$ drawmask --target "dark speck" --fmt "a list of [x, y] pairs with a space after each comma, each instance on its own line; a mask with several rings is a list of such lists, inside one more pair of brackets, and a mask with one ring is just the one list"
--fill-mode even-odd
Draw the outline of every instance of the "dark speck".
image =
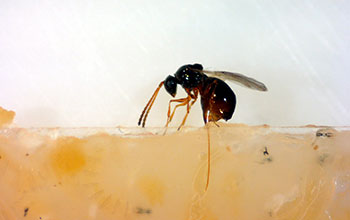
[[265, 159], [265, 161], [270, 162], [272, 162], [272, 158], [269, 157]]
[[24, 217], [26, 217], [28, 213], [29, 209], [28, 207], [24, 209]]
[[136, 213], [139, 214], [151, 214], [152, 212], [152, 210], [150, 209], [146, 209], [138, 207], [137, 208]]
[[321, 165], [325, 163], [325, 160], [330, 156], [327, 154], [323, 154], [319, 156], [319, 164], [321, 164]]
[[269, 211], [268, 214], [271, 218], [273, 215], [272, 211]]
[[268, 162], [268, 163], [273, 161], [271, 155], [270, 157], [270, 153], [268, 151], [267, 147], [265, 147], [263, 153], [264, 157], [262, 161], [259, 163], [264, 164], [266, 163], [264, 162]]
[[319, 129], [316, 133], [316, 137], [326, 137], [330, 138], [328, 137], [333, 137], [335, 132], [335, 130], [333, 129]]
[[266, 146], [265, 149], [263, 153], [265, 155], [269, 155], [269, 151], [268, 153], [267, 148]]

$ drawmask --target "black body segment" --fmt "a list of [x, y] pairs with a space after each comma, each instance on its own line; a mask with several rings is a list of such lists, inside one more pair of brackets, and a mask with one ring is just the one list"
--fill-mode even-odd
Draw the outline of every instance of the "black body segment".
[[183, 88], [188, 89], [192, 89], [196, 87], [202, 82], [204, 74], [199, 71], [195, 71], [197, 70], [201, 70], [204, 68], [199, 64], [196, 64], [192, 65], [185, 65], [179, 68], [175, 74], [175, 78], [176, 78]]

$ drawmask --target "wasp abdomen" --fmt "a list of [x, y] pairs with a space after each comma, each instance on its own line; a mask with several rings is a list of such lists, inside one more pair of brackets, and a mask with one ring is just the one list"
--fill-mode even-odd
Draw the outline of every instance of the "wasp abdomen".
[[209, 77], [204, 81], [203, 86], [200, 90], [201, 98], [201, 104], [203, 112], [204, 122], [206, 123], [210, 121], [214, 121], [215, 122], [221, 119], [227, 120], [231, 119], [235, 109], [236, 103], [236, 97], [234, 93], [228, 85], [223, 81], [217, 78]]

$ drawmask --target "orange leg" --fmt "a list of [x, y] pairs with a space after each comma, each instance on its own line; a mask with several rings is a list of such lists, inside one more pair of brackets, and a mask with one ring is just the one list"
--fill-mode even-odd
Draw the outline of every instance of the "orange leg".
[[[171, 100], [169, 102], [168, 117], [167, 122], [165, 126], [167, 128], [173, 117], [177, 108], [177, 107], [187, 105], [189, 105], [189, 103], [191, 99], [191, 98], [189, 95], [187, 98], [183, 98], [179, 99]], [[171, 103], [173, 102], [181, 102], [181, 103], [175, 106], [171, 115], [170, 116], [170, 111]]]
[[184, 124], [186, 120], [190, 110], [190, 105], [188, 101], [187, 106], [187, 111], [181, 124], [178, 128], [177, 130], [180, 130], [181, 128]]
[[188, 98], [187, 96], [186, 98], [176, 99], [170, 100], [169, 102], [167, 116], [167, 122], [166, 127], [168, 124], [169, 122], [170, 124], [170, 120], [169, 120], [171, 116], [171, 103], [174, 102], [185, 102]]
[[186, 93], [187, 91], [189, 97], [183, 98], [182, 99], [170, 100], [169, 103], [167, 115], [168, 116], [167, 121], [169, 121], [171, 110], [171, 103], [174, 102], [182, 102], [188, 99], [189, 99], [190, 96], [193, 100], [194, 99], [191, 104], [191, 106], [193, 105], [196, 100], [198, 96], [198, 90], [196, 90], [194, 95], [191, 94], [189, 90], [186, 90]]
[[194, 95], [191, 95], [190, 91], [189, 93], [188, 91], [189, 96], [192, 96], [190, 97], [194, 99], [192, 100], [191, 104], [187, 104], [187, 112], [181, 124], [178, 129], [179, 131], [183, 125], [184, 125], [189, 113], [192, 106], [196, 101], [198, 97], [198, 90], [194, 90]]
[[161, 87], [163, 86], [164, 82], [165, 81], [162, 81], [157, 88], [150, 99], [147, 104], [143, 110], [138, 122], [138, 125], [140, 125], [142, 121], [142, 127], [146, 126], [145, 125], [146, 120], [150, 110], [156, 98]]

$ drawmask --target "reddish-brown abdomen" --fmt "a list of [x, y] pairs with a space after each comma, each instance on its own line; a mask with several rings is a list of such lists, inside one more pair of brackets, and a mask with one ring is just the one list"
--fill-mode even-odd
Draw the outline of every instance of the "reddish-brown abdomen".
[[200, 89], [201, 100], [201, 104], [203, 112], [203, 118], [205, 123], [212, 121], [216, 122], [221, 119], [227, 120], [231, 119], [235, 109], [236, 103], [236, 97], [234, 93], [228, 85], [223, 81], [217, 78], [211, 77], [207, 77], [203, 82], [203, 84]]

